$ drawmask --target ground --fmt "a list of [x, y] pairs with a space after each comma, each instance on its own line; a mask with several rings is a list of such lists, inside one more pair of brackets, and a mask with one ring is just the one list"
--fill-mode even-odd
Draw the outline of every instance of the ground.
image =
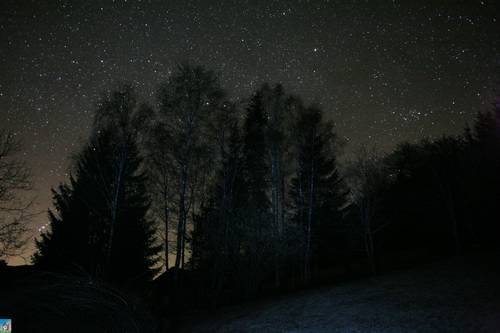
[[498, 256], [485, 260], [483, 256], [469, 256], [437, 261], [433, 264], [423, 265], [408, 270], [389, 273], [374, 277], [302, 292], [274, 301], [269, 301], [251, 305], [222, 309], [215, 318], [191, 318], [190, 322], [198, 324], [186, 326], [183, 332], [201, 333], [208, 332], [232, 332], [249, 333], [286, 332], [293, 333], [350, 332], [363, 333], [367, 332], [380, 333], [413, 332], [417, 333], [438, 332], [475, 332], [500, 332], [500, 261]]

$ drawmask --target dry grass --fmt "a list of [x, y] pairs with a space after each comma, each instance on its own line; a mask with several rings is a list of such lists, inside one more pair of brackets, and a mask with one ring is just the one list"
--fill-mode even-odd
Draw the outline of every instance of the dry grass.
[[330, 332], [374, 332], [379, 333], [413, 332], [417, 333], [428, 332], [475, 332], [500, 332], [500, 273], [499, 266], [497, 257], [479, 261], [476, 257], [458, 258], [417, 268], [330, 287], [304, 292], [276, 301], [246, 307], [223, 309], [217, 319], [206, 319], [202, 322], [185, 328], [184, 332], [200, 333], [205, 332], [255, 332], [262, 333], [273, 332], [313, 333]]

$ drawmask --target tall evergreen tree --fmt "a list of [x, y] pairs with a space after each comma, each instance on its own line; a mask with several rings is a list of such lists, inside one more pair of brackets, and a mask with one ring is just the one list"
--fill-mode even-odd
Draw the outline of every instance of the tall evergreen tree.
[[133, 92], [130, 88], [126, 87], [114, 93], [102, 103], [96, 114], [94, 126], [90, 141], [77, 156], [74, 171], [68, 184], [63, 184], [53, 192], [55, 210], [48, 212], [52, 229], [37, 242], [38, 251], [33, 258], [35, 264], [51, 267], [65, 267], [69, 264], [80, 266], [91, 274], [121, 285], [141, 283], [150, 280], [156, 272], [154, 266], [159, 248], [155, 243], [155, 231], [152, 221], [148, 218], [149, 200], [146, 190], [146, 180], [137, 143], [140, 123], [145, 119], [141, 108], [137, 108]]
[[270, 168], [266, 158], [268, 152], [268, 148], [266, 140], [266, 129], [268, 122], [267, 115], [264, 109], [262, 92], [260, 89], [252, 98], [247, 109], [246, 116], [243, 126], [243, 176], [246, 183], [248, 196], [248, 206], [258, 209], [266, 210], [270, 208], [269, 200], [266, 192], [269, 186], [269, 172]]
[[267, 137], [268, 115], [265, 109], [265, 89], [259, 89], [252, 97], [246, 110], [246, 114], [243, 125], [242, 168], [241, 174], [243, 185], [246, 190], [245, 204], [238, 210], [241, 219], [242, 251], [246, 254], [241, 257], [241, 273], [246, 275], [242, 279], [247, 291], [255, 290], [260, 282], [264, 279], [271, 269], [270, 264], [274, 255], [272, 251], [273, 241], [272, 233], [273, 233], [271, 205], [268, 195], [270, 187], [270, 166], [268, 158], [269, 149]]

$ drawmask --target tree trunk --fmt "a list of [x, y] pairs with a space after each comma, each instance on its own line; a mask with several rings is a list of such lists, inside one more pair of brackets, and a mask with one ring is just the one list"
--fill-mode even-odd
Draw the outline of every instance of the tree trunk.
[[279, 215], [279, 170], [278, 155], [276, 147], [273, 146], [271, 154], [271, 166], [272, 188], [272, 199], [273, 221], [274, 238], [275, 246], [274, 256], [275, 270], [275, 287], [278, 288], [280, 287], [280, 272], [281, 250], [281, 236], [280, 223], [281, 219]]
[[442, 181], [442, 177], [440, 177], [438, 172], [434, 167], [432, 170], [436, 181], [439, 185], [440, 192], [446, 207], [446, 208], [451, 225], [451, 230], [454, 243], [454, 251], [456, 255], [460, 254], [461, 250], [457, 221], [455, 212], [455, 208], [453, 200], [453, 196], [448, 186]]
[[164, 181], [163, 198], [164, 220], [165, 231], [164, 235], [165, 239], [165, 268], [167, 272], [169, 268], [169, 217], [168, 196], [168, 176], [164, 175]]
[[126, 144], [122, 143], [118, 168], [114, 184], [115, 185], [111, 207], [111, 217], [109, 233], [106, 250], [105, 267], [104, 266], [105, 275], [107, 278], [110, 273], [110, 269], [112, 249], [112, 245], [114, 237], [115, 226], [117, 221], [119, 200], [119, 197], [122, 185], [126, 156]]
[[377, 273], [377, 269], [375, 259], [374, 246], [372, 224], [372, 216], [370, 199], [366, 198], [361, 203], [361, 214], [362, 222], [364, 226], [364, 231], [365, 249], [369, 262], [371, 273], [375, 275]]
[[[304, 214], [305, 208], [305, 202], [303, 186], [302, 178], [303, 172], [303, 167], [301, 163], [299, 163], [299, 168], [297, 180], [298, 182], [299, 200], [298, 204], [299, 224], [302, 229], [304, 227], [306, 223]], [[304, 251], [303, 256], [304, 264], [303, 271], [305, 274], [306, 268], [305, 270], [306, 248], [304, 245]], [[304, 273], [303, 279], [305, 283], [305, 281], [306, 277]]]
[[448, 189], [447, 194], [447, 207], [449, 218], [451, 223], [453, 239], [454, 239], [455, 250], [455, 254], [458, 255], [461, 253], [461, 247], [458, 229], [458, 226], [455, 212], [455, 208], [452, 195]]
[[176, 254], [175, 267], [175, 273], [174, 277], [177, 282], [178, 279], [178, 272], [181, 266], [181, 262], [183, 253], [184, 241], [185, 232], [186, 208], [186, 200], [187, 174], [186, 165], [184, 164], [181, 171], [181, 186], [180, 190], [178, 219], [177, 234]]
[[[305, 282], [308, 283], [310, 282], [311, 274], [311, 242], [313, 206], [315, 186], [314, 188], [314, 177], [315, 169], [314, 160], [314, 156], [312, 156], [311, 161], [311, 165], [309, 185], [309, 199], [308, 206], [307, 229], [306, 252], [305, 264], [304, 268]], [[314, 147], [314, 139], [313, 143], [312, 147]]]

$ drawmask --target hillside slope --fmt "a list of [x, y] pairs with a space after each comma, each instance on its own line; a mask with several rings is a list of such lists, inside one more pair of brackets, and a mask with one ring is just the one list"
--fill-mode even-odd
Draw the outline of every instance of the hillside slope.
[[[309, 333], [332, 332], [382, 332], [386, 333], [407, 332], [423, 333], [428, 332], [500, 332], [500, 265], [497, 257], [479, 261], [477, 257], [457, 258], [408, 270], [320, 289], [305, 291], [275, 301], [221, 310], [216, 318], [190, 319], [191, 323], [198, 323], [185, 328], [183, 332], [202, 333], [207, 332], [254, 332], [263, 333], [272, 332]], [[491, 265], [496, 259], [497, 265]]]

